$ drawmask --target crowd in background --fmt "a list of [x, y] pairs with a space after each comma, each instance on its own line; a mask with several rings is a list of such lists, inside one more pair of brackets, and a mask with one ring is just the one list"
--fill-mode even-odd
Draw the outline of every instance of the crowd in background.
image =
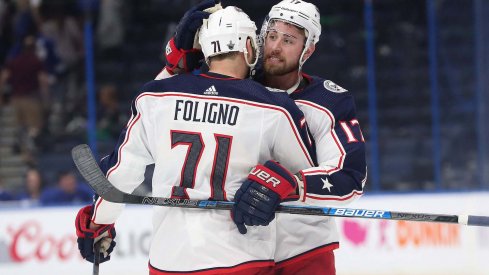
[[[0, 171], [0, 201], [27, 200], [45, 205], [56, 203], [79, 202], [91, 201], [93, 193], [86, 184], [81, 184], [74, 169], [56, 170], [55, 182], [44, 182], [43, 171], [40, 167], [40, 155], [52, 149], [57, 143], [71, 141], [75, 143], [82, 141], [86, 130], [86, 89], [84, 75], [84, 48], [83, 27], [85, 15], [82, 5], [84, 1], [50, 0], [0, 0], [0, 110], [11, 110], [15, 120], [15, 126], [10, 132], [16, 139], [11, 143], [3, 143], [5, 148], [0, 157], [0, 168], [8, 159], [8, 155], [18, 155], [25, 166], [20, 184], [8, 184]], [[119, 6], [121, 1], [103, 0], [90, 2], [95, 6], [93, 15], [97, 56], [110, 58], [109, 52], [116, 51], [124, 36]], [[98, 116], [97, 135], [100, 140], [110, 141], [116, 138], [127, 118], [119, 108], [117, 83], [101, 83], [98, 87]], [[8, 126], [2, 126], [1, 141], [8, 133]]]
[[[323, 32], [313, 57], [305, 63], [305, 71], [331, 80], [352, 92], [355, 96], [358, 118], [367, 141], [369, 176], [366, 189], [370, 191], [419, 191], [475, 190], [488, 187], [489, 153], [484, 141], [489, 134], [485, 121], [487, 110], [487, 64], [482, 57], [487, 56], [487, 25], [489, 6], [483, 1], [373, 0], [373, 52], [366, 50], [367, 33], [364, 12], [368, 0], [313, 0], [320, 10]], [[99, 158], [109, 151], [128, 118], [131, 99], [141, 85], [155, 76], [162, 67], [162, 50], [174, 31], [176, 24], [188, 8], [200, 0], [0, 0], [0, 200], [11, 199], [19, 200], [29, 188], [27, 178], [30, 170], [37, 170], [43, 180], [41, 191], [58, 186], [60, 173], [71, 172], [84, 185], [69, 156], [70, 148], [81, 143], [87, 143], [87, 119], [84, 32], [86, 18], [92, 19], [95, 56], [95, 87], [97, 95], [97, 143]], [[224, 4], [241, 6], [259, 26], [265, 13], [276, 1], [247, 0], [225, 0]], [[374, 72], [367, 64], [368, 54], [374, 55], [375, 65]], [[91, 4], [94, 9], [87, 17], [81, 4]], [[428, 13], [427, 3], [436, 2], [436, 9]], [[373, 124], [372, 113], [377, 113], [377, 122]], [[478, 41], [479, 52], [474, 51], [474, 43]], [[373, 150], [375, 141], [378, 145], [378, 155]], [[437, 24], [435, 33], [429, 23]], [[483, 8], [476, 8], [475, 3], [483, 4]], [[478, 84], [482, 93], [475, 91]], [[377, 186], [374, 180], [377, 169]], [[438, 41], [433, 48], [431, 41]], [[433, 100], [436, 93], [440, 100]]]

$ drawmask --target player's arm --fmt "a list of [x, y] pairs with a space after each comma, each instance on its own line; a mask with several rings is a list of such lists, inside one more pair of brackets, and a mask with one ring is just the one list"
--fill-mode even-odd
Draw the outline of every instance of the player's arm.
[[365, 141], [361, 131], [360, 125], [356, 117], [355, 107], [351, 96], [344, 96], [332, 106], [326, 106], [320, 102], [296, 101], [304, 112], [308, 112], [309, 126], [316, 128], [311, 129], [315, 142], [317, 157], [319, 166], [302, 170], [297, 174], [299, 178], [300, 200], [306, 204], [321, 205], [344, 204], [356, 199], [362, 195], [367, 176], [365, 150]]
[[[144, 105], [139, 102], [140, 96], [133, 101], [131, 108], [131, 118], [126, 126], [122, 131], [114, 151], [109, 155], [103, 158], [100, 163], [100, 167], [110, 182], [119, 189], [125, 192], [131, 193], [137, 186], [143, 182], [146, 166], [153, 162], [145, 132], [145, 117], [142, 112]], [[116, 235], [114, 224], [123, 209], [124, 205], [105, 201], [99, 196], [93, 204], [83, 207], [78, 213], [75, 220], [75, 225], [77, 237], [78, 247], [83, 258], [90, 262], [94, 262], [94, 243], [101, 242], [100, 258], [102, 262], [108, 261], [111, 253], [115, 246], [114, 239]]]
[[[114, 150], [100, 161], [100, 166], [109, 181], [120, 190], [131, 194], [144, 180], [144, 175], [147, 165], [154, 163], [153, 157], [150, 151], [150, 145], [147, 137], [146, 130], [149, 126], [148, 118], [144, 115], [145, 107], [144, 101], [147, 99], [143, 93], [134, 99], [131, 105], [131, 116], [128, 122], [120, 134]], [[113, 203], [106, 201], [99, 197], [95, 203], [93, 217], [93, 222], [97, 224], [106, 224], [113, 223], [123, 210], [124, 204]]]
[[315, 166], [316, 160], [314, 149], [314, 144], [312, 138], [309, 133], [303, 113], [298, 109], [292, 108], [294, 109], [284, 109], [285, 111], [281, 113], [282, 117], [276, 124], [276, 131], [272, 138], [273, 149], [272, 150], [273, 158], [279, 162], [290, 171], [295, 172], [310, 167]]
[[284, 201], [299, 200], [298, 184], [296, 177], [289, 171], [295, 171], [309, 167], [314, 166], [314, 161], [309, 152], [310, 149], [307, 128], [301, 126], [303, 119], [302, 114], [298, 109], [295, 114], [291, 114], [283, 108], [283, 113], [279, 113], [280, 119], [273, 122], [276, 126], [275, 131], [270, 133], [268, 141], [272, 148], [272, 159], [263, 164], [259, 164], [252, 169], [247, 179], [237, 191], [234, 199], [235, 203], [232, 210], [232, 217], [240, 233], [245, 234], [247, 231], [246, 226], [267, 225], [274, 219], [276, 210], [279, 204]]

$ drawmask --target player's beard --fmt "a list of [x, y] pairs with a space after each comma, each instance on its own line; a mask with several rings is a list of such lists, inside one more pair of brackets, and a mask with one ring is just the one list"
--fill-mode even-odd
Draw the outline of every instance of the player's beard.
[[[275, 76], [281, 76], [293, 72], [297, 70], [299, 66], [299, 61], [291, 63], [287, 62], [282, 56], [270, 55], [270, 54], [266, 56], [264, 64], [264, 68], [265, 74]], [[278, 58], [280, 62], [279, 63], [271, 64], [270, 60], [268, 59], [272, 56]]]

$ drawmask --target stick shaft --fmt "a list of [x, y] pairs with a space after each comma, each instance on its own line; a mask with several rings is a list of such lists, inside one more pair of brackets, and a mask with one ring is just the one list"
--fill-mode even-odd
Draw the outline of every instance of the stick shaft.
[[477, 216], [469, 215], [467, 221], [467, 225], [482, 226], [489, 226], [489, 217], [485, 216]]
[[[88, 146], [84, 144], [75, 147], [72, 151], [72, 155], [74, 162], [81, 174], [96, 193], [105, 200], [116, 203], [137, 204], [142, 204], [160, 206], [188, 208], [212, 209], [217, 210], [231, 210], [234, 204], [234, 202], [224, 201], [197, 200], [166, 198], [135, 195], [122, 192], [110, 183], [100, 169]], [[489, 226], [489, 217], [481, 216], [466, 216], [435, 214], [400, 212], [381, 210], [360, 209], [305, 206], [280, 205], [275, 212], [293, 214], [323, 216], [374, 219], [397, 220], [448, 223], [481, 226]]]
[[93, 275], [98, 275], [99, 273], [100, 255], [100, 248], [101, 244], [100, 241], [94, 244], [94, 254], [93, 271]]

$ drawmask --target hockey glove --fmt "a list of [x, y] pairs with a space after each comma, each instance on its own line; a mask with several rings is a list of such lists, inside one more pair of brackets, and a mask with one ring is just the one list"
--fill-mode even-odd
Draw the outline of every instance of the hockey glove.
[[94, 263], [94, 243], [101, 242], [100, 249], [100, 263], [110, 260], [110, 254], [113, 250], [116, 244], [114, 240], [116, 233], [114, 226], [114, 224], [102, 225], [97, 229], [90, 229], [89, 227], [93, 210], [93, 204], [80, 209], [76, 217], [75, 224], [77, 237], [78, 247], [83, 258], [90, 262]]
[[297, 185], [295, 178], [289, 171], [278, 163], [270, 160], [263, 165], [258, 165], [252, 169], [247, 179], [237, 191], [234, 199], [235, 203], [231, 212], [232, 218], [238, 229], [241, 234], [246, 234], [247, 230], [245, 225], [250, 226], [262, 225], [266, 227], [275, 217], [275, 211], [281, 202], [295, 192]]
[[200, 3], [186, 12], [177, 26], [175, 34], [166, 45], [165, 53], [166, 61], [166, 70], [172, 74], [174, 74], [177, 68], [183, 69], [185, 72], [189, 72], [199, 67], [199, 62], [204, 58], [201, 50], [194, 47], [194, 42], [197, 31], [203, 24], [203, 19], [207, 19], [213, 10], [221, 8], [218, 0], [205, 0]]

